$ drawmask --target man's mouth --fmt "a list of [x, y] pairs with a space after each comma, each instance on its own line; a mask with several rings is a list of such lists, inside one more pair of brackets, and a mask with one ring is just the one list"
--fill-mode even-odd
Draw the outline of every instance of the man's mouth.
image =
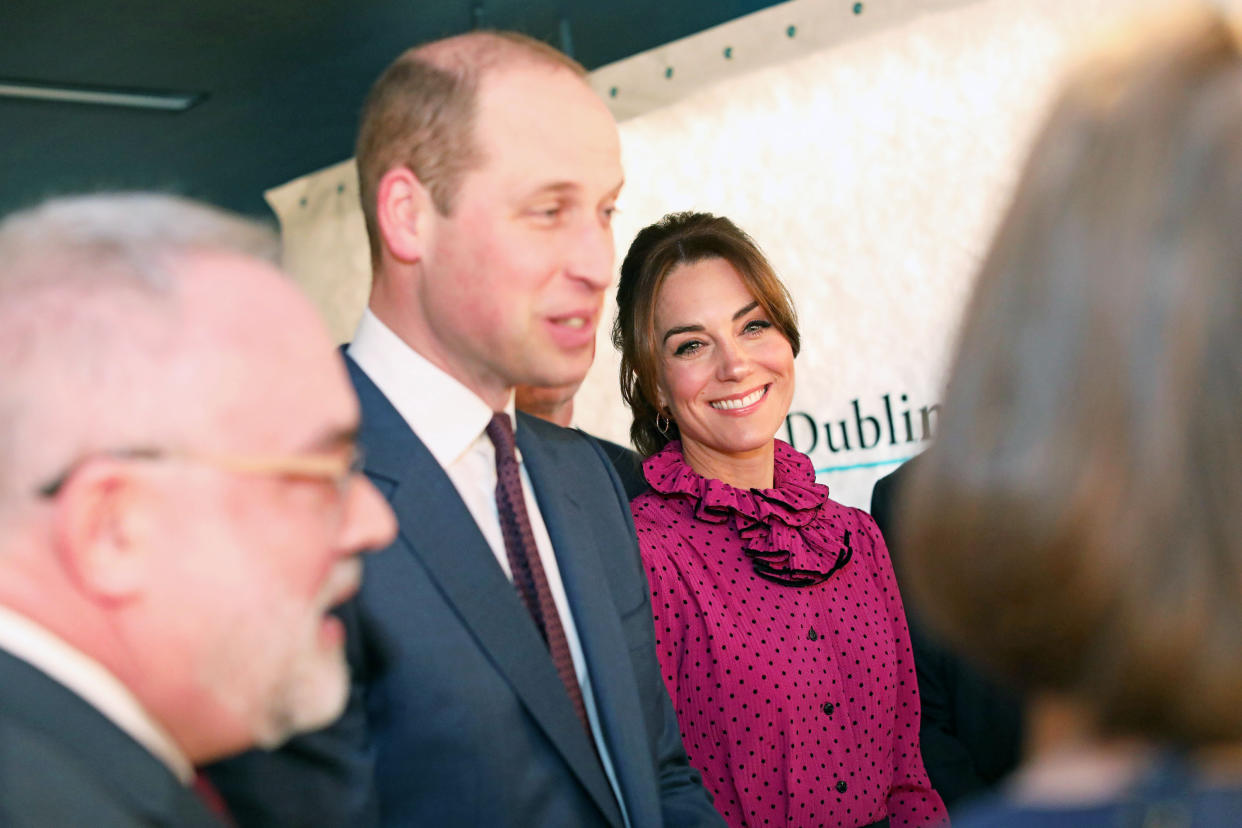
[[325, 586], [325, 591], [328, 597], [326, 601], [325, 613], [328, 613], [346, 603], [357, 594], [361, 585], [362, 569], [361, 561], [356, 558], [352, 558], [340, 563], [330, 576], [328, 582]]

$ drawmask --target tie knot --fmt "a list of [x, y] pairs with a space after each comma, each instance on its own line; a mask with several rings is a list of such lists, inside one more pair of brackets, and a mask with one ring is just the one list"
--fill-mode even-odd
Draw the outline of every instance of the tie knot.
[[495, 447], [498, 461], [511, 459], [516, 460], [515, 439], [512, 425], [509, 416], [506, 412], [496, 412], [486, 427], [486, 432]]

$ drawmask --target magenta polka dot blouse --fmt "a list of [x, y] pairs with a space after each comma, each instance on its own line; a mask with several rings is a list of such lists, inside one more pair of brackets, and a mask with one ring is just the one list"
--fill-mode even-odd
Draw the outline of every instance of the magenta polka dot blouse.
[[869, 514], [829, 500], [827, 487], [815, 482], [812, 461], [782, 441], [776, 440], [774, 489], [745, 491], [696, 474], [684, 460], [679, 442], [673, 442], [643, 463], [651, 490], [633, 501], [632, 509], [651, 590], [659, 659], [689, 756], [730, 826], [864, 826], [887, 817], [893, 827], [947, 824], [945, 806], [930, 786], [919, 750], [919, 701], [907, 625], [887, 549]]

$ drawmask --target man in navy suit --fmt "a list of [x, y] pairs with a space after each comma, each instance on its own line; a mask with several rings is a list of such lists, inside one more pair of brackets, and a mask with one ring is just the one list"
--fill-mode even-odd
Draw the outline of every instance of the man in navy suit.
[[[355, 687], [348, 711], [336, 725], [276, 755], [249, 757], [216, 773], [241, 825], [588, 826], [722, 825], [695, 771], [689, 767], [656, 660], [651, 612], [626, 498], [600, 447], [584, 435], [512, 411], [516, 384], [551, 386], [579, 381], [589, 367], [614, 253], [610, 222], [622, 181], [618, 132], [608, 110], [584, 81], [582, 67], [547, 46], [519, 36], [474, 32], [402, 54], [375, 83], [364, 108], [356, 157], [374, 270], [373, 295], [345, 358], [362, 403], [366, 471], [399, 515], [399, 538], [369, 561], [363, 590], [345, 612]], [[501, 509], [497, 504], [496, 423], [515, 428], [522, 500], [572, 665], [557, 667], [539, 627], [512, 583]]]
[[0, 222], [0, 748], [0, 826], [202, 826], [219, 824], [193, 791], [194, 765], [258, 745], [276, 746], [295, 731], [325, 726], [345, 707], [349, 686], [343, 629], [329, 610], [355, 592], [362, 569], [357, 553], [390, 542], [396, 531], [391, 509], [351, 463], [360, 411], [325, 327], [310, 304], [269, 262], [279, 247], [271, 229], [172, 197], [134, 194], [60, 198]]

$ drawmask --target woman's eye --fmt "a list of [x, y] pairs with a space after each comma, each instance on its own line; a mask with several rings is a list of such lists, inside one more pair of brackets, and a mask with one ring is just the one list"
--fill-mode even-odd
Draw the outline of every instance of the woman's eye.
[[701, 343], [695, 340], [690, 340], [680, 344], [674, 351], [674, 356], [684, 356], [695, 352], [701, 347]]
[[766, 320], [756, 319], [747, 323], [744, 329], [747, 332], [758, 332], [770, 328], [772, 323]]

